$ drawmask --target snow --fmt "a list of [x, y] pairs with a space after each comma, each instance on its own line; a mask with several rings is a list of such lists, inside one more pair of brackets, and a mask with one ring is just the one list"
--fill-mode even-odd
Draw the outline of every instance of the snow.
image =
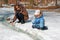
[[[48, 28], [48, 30], [43, 30], [33, 29], [32, 26], [32, 22], [31, 22], [33, 18], [34, 20], [34, 15], [33, 15], [35, 11], [34, 10], [30, 10], [28, 11], [29, 15], [29, 20], [24, 24], [19, 23], [15, 22], [15, 27], [20, 29], [24, 31], [25, 33], [14, 31], [16, 30], [9, 29], [11, 28], [4, 26], [6, 25], [2, 25], [4, 24], [0, 22], [0, 36], [1, 34], [0, 39], [2, 40], [6, 39], [7, 40], [14, 40], [12, 39], [17, 40], [60, 40], [60, 26], [59, 28], [60, 24], [60, 13], [56, 12], [43, 12], [44, 17], [45, 21], [45, 26], [49, 27]], [[8, 16], [11, 18], [13, 18], [13, 13], [12, 16]], [[6, 24], [8, 24], [7, 22]], [[29, 35], [30, 35], [30, 36], [29, 37]]]
[[[43, 32], [43, 30], [33, 29], [32, 26], [32, 22], [24, 23], [26, 24], [17, 23], [16, 22], [15, 27], [17, 27], [33, 35], [33, 36], [37, 36], [39, 39], [39, 36], [41, 40], [43, 38], [45, 40], [58, 40], [56, 39], [60, 40], [59, 36], [60, 38], [60, 31], [59, 33], [60, 29], [60, 26], [59, 28], [60, 24], [60, 13], [56, 12], [43, 12], [45, 20], [45, 26], [49, 27], [48, 28], [48, 30], [44, 30]], [[32, 14], [32, 16], [30, 15], [32, 17], [34, 16]], [[32, 18], [32, 19], [33, 19], [34, 18]]]
[[0, 40], [34, 40], [26, 34], [21, 32], [17, 32], [11, 29], [6, 27], [1, 23], [0, 24]]

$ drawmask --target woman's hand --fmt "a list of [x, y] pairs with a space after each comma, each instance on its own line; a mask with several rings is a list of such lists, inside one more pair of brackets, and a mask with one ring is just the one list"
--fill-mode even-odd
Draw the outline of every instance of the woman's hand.
[[11, 25], [14, 26], [14, 22], [10, 22]]

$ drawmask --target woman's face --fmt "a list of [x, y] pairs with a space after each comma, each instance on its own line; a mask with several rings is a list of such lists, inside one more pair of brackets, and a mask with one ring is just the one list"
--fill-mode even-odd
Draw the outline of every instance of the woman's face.
[[20, 7], [18, 6], [16, 6], [17, 10], [20, 10]]

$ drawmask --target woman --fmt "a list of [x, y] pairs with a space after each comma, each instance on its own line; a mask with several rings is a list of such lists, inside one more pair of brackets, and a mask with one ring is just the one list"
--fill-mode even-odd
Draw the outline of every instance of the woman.
[[16, 4], [14, 7], [15, 14], [13, 20], [12, 24], [14, 22], [15, 22], [16, 19], [18, 19], [20, 24], [21, 21], [22, 24], [25, 23], [25, 19], [26, 21], [29, 17], [28, 18], [28, 13], [25, 8], [26, 7], [24, 7], [20, 4]]

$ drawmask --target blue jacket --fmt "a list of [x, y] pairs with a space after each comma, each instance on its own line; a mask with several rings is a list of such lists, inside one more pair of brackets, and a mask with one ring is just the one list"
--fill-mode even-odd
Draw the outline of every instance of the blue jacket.
[[42, 22], [44, 19], [43, 15], [41, 17], [37, 18], [36, 19], [36, 16], [32, 23], [35, 24], [39, 24], [41, 20]]

